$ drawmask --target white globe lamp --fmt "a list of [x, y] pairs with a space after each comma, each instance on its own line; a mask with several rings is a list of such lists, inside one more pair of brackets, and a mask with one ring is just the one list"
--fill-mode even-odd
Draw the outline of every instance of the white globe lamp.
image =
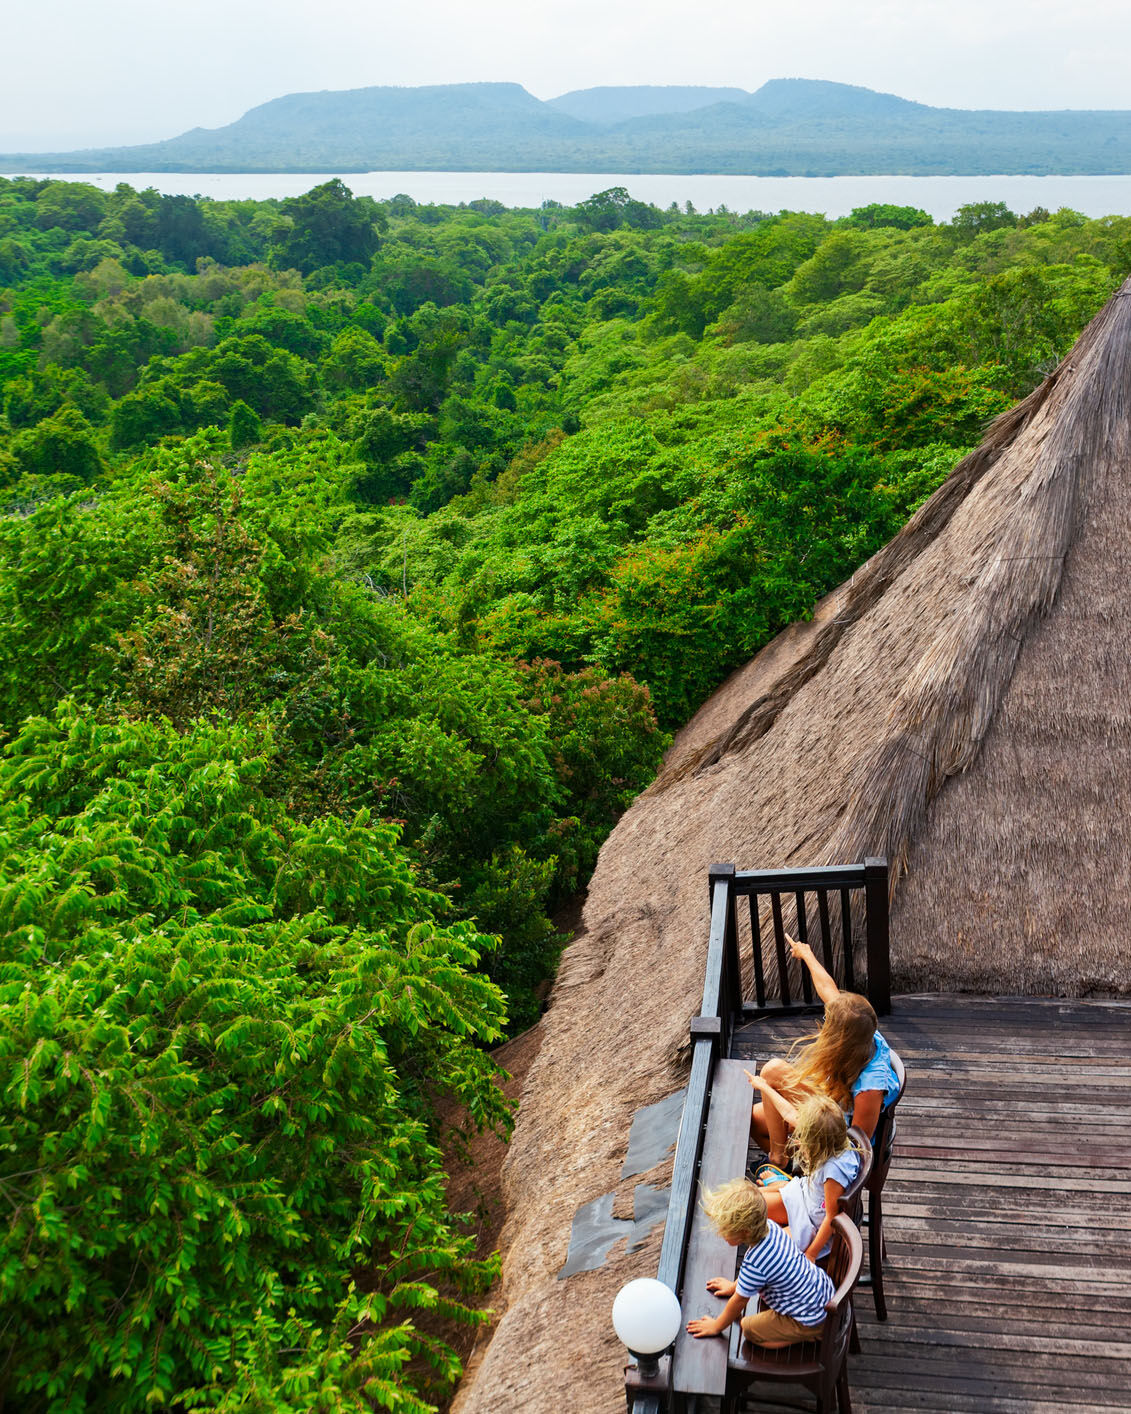
[[646, 1379], [654, 1378], [659, 1372], [658, 1356], [672, 1344], [681, 1326], [680, 1304], [674, 1292], [664, 1283], [654, 1278], [642, 1278], [631, 1281], [621, 1288], [613, 1303], [612, 1316], [615, 1332], [637, 1362], [640, 1375]]

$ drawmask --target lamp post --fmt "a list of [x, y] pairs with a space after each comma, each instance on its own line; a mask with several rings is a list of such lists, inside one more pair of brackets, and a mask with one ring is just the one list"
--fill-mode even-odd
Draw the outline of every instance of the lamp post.
[[637, 1363], [638, 1382], [647, 1386], [658, 1380], [660, 1373], [660, 1357], [674, 1341], [681, 1325], [680, 1303], [671, 1288], [656, 1278], [641, 1278], [629, 1282], [619, 1291], [613, 1303], [612, 1316], [615, 1331]]

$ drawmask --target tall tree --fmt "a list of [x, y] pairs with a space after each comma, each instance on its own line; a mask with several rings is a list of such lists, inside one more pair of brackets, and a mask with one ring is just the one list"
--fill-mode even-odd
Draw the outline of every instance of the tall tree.
[[306, 274], [320, 267], [342, 261], [367, 263], [377, 249], [379, 241], [377, 226], [382, 217], [375, 203], [369, 198], [356, 199], [340, 179], [335, 178], [314, 188], [302, 196], [285, 201], [281, 207], [292, 223], [275, 252], [276, 265], [295, 267]]

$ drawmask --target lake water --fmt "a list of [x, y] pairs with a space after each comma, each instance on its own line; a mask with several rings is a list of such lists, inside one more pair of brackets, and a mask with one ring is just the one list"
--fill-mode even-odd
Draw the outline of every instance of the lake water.
[[[425, 172], [379, 172], [341, 174], [352, 193], [381, 199], [404, 193], [423, 203], [456, 204], [487, 196], [511, 207], [536, 207], [549, 198], [569, 206], [611, 186], [625, 186], [634, 198], [663, 206], [691, 201], [699, 212], [723, 205], [734, 211], [790, 209], [824, 213], [833, 218], [846, 215], [855, 207], [877, 202], [914, 206], [927, 211], [935, 220], [949, 220], [960, 205], [985, 200], [1002, 201], [1019, 214], [1041, 206], [1053, 211], [1065, 205], [1090, 217], [1131, 214], [1131, 176], [853, 176], [822, 178], [593, 173]], [[122, 180], [139, 190], [150, 186], [167, 195], [185, 194], [227, 199], [294, 197], [331, 178], [333, 173], [286, 174], [166, 173], [50, 174], [53, 179], [84, 181], [109, 190]]]

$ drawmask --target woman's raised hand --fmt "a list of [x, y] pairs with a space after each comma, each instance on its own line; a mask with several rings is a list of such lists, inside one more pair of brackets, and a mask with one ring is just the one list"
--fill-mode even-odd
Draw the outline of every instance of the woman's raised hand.
[[784, 933], [784, 937], [790, 948], [792, 956], [806, 962], [812, 959], [814, 955], [811, 946], [806, 942], [802, 942], [794, 938], [789, 933]]
[[761, 1092], [766, 1082], [763, 1081], [762, 1077], [745, 1069], [744, 1074], [750, 1085], [757, 1090]]
[[787, 933], [782, 933], [790, 947], [792, 956], [802, 962], [808, 970], [821, 1001], [827, 1005], [839, 995], [837, 983], [818, 960], [811, 946], [806, 942], [801, 942]]

